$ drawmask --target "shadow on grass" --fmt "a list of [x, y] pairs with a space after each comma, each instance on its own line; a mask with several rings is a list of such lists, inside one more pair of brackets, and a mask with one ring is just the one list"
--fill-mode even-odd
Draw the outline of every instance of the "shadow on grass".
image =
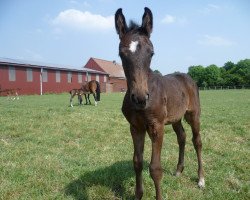
[[[132, 177], [135, 177], [135, 175], [132, 161], [119, 161], [121, 162], [117, 162], [112, 165], [108, 167], [98, 169], [94, 171], [90, 171], [81, 176], [76, 180], [73, 181], [65, 187], [65, 194], [68, 196], [72, 196], [74, 199], [79, 200], [89, 200], [90, 198], [88, 194], [88, 188], [90, 188], [94, 186], [103, 186], [108, 188], [112, 190], [116, 198], [123, 199], [134, 199], [134, 196], [128, 195], [130, 194], [125, 194], [126, 192], [124, 186], [124, 181]], [[148, 168], [148, 163], [144, 162], [144, 170]]]

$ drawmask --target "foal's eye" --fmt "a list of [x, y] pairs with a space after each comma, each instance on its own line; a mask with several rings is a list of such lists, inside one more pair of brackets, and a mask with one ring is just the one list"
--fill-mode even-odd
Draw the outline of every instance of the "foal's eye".
[[151, 57], [153, 57], [154, 53], [155, 54], [153, 50], [151, 53]]

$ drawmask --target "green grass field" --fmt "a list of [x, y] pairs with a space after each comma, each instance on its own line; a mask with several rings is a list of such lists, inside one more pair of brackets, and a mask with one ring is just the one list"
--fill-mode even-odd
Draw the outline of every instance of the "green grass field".
[[[102, 200], [133, 199], [135, 181], [132, 160], [133, 150], [129, 127], [120, 110], [124, 94], [102, 94], [100, 103], [97, 107], [93, 106], [81, 106], [69, 107], [69, 94], [59, 95], [29, 96], [21, 96], [20, 101], [12, 101], [0, 96], [0, 199], [73, 199]], [[185, 157], [185, 169], [181, 177], [173, 176], [178, 157], [178, 147], [176, 137], [170, 125], [165, 127], [164, 144], [162, 154], [162, 165], [164, 169], [164, 176], [162, 182], [162, 188], [165, 198], [172, 199], [223, 199], [250, 199], [250, 90], [236, 90], [214, 91], [200, 91], [202, 108], [201, 129], [203, 144], [203, 157], [206, 180], [206, 188], [202, 190], [197, 187], [197, 164], [195, 152], [191, 140], [191, 131], [188, 125], [184, 122], [184, 126], [187, 134], [187, 141]], [[145, 147], [145, 158], [143, 175], [144, 185], [144, 199], [153, 200], [155, 193], [153, 183], [149, 175], [148, 166], [150, 161], [151, 149], [150, 141], [147, 136]], [[78, 104], [75, 97], [74, 102]]]

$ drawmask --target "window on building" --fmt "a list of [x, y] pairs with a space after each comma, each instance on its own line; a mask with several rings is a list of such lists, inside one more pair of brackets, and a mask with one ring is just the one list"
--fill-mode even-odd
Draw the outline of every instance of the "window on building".
[[86, 73], [85, 76], [85, 81], [88, 81], [88, 78]]
[[42, 74], [42, 78], [43, 82], [48, 82], [48, 74], [46, 69], [43, 69]]
[[104, 80], [105, 84], [107, 81], [107, 77], [108, 76], [104, 75]]
[[67, 75], [68, 79], [68, 83], [72, 83], [72, 73], [70, 72], [68, 72], [68, 77]]
[[31, 68], [27, 68], [26, 71], [27, 78], [27, 82], [32, 82], [33, 80], [33, 76], [32, 69]]
[[58, 84], [61, 80], [60, 75], [60, 71], [56, 71], [56, 81]]
[[96, 81], [100, 82], [99, 81], [99, 76], [100, 75], [96, 74]]
[[15, 67], [9, 67], [9, 81], [16, 81], [16, 78]]
[[78, 73], [78, 83], [82, 83], [82, 74], [80, 73]]
[[88, 76], [88, 79], [86, 80], [91, 81], [91, 74], [89, 72]]

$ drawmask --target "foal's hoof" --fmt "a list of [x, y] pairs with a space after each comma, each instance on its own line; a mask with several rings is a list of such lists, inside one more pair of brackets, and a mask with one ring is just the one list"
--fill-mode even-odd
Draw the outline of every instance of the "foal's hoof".
[[175, 173], [175, 176], [178, 177], [181, 175], [184, 169], [184, 166], [177, 166], [177, 169]]
[[204, 178], [201, 178], [198, 183], [199, 188], [205, 188], [205, 182]]
[[176, 178], [177, 177], [181, 176], [181, 172], [180, 171], [176, 171], [175, 174]]

